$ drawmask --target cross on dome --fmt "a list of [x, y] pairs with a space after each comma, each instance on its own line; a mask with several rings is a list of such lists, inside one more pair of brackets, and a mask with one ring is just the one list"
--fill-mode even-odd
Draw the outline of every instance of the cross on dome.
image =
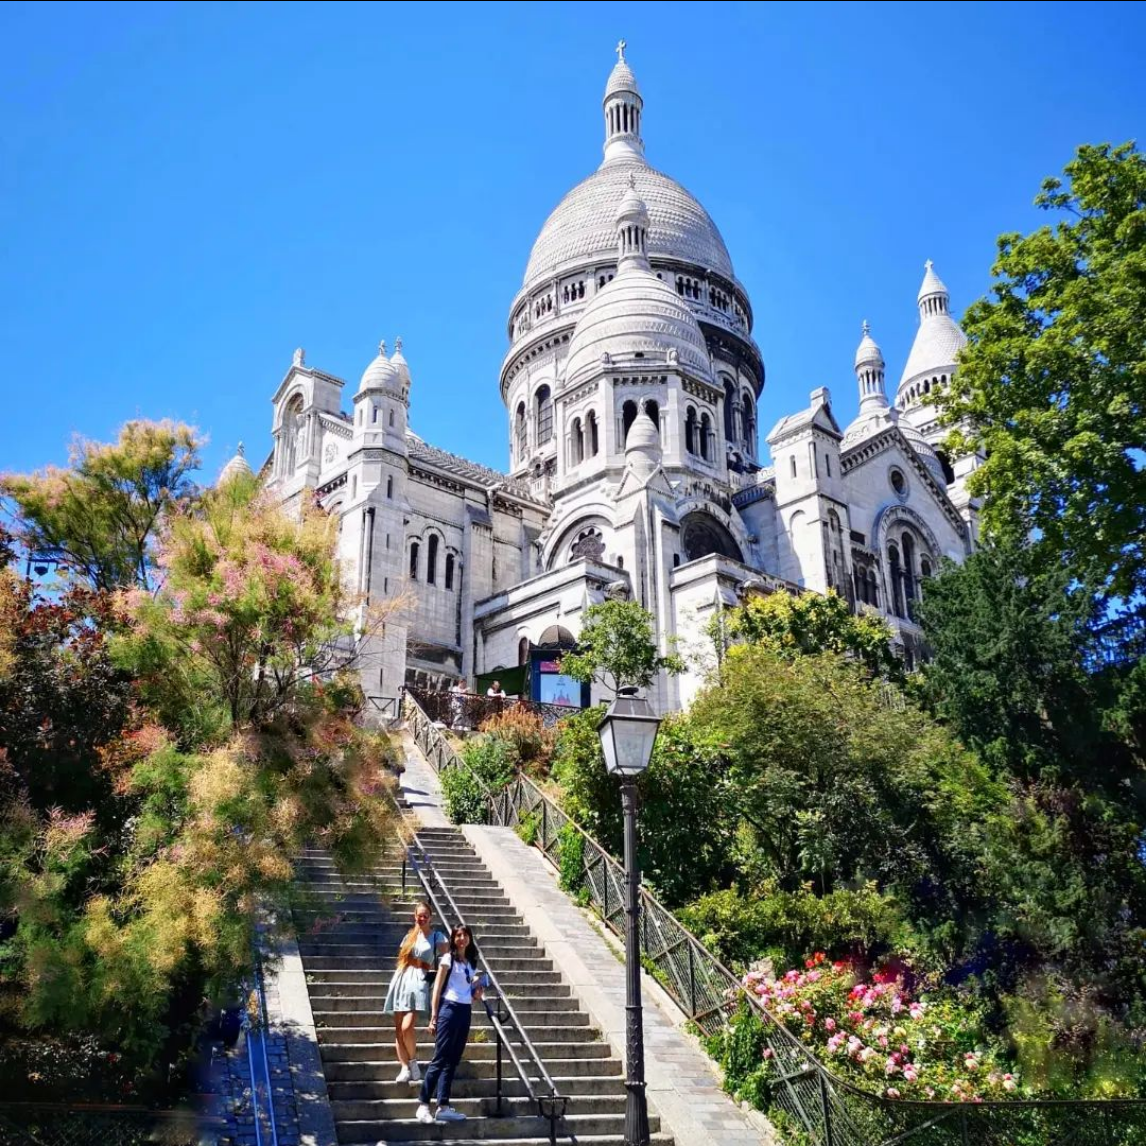
[[624, 62], [624, 52], [627, 45], [626, 41], [623, 38], [619, 40], [615, 50], [618, 56], [619, 62]]
[[386, 355], [386, 344], [383, 338], [379, 343], [378, 352], [379, 350], [379, 355], [384, 356]]

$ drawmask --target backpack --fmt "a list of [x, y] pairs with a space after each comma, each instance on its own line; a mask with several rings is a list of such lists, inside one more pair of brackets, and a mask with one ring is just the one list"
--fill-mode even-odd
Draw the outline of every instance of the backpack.
[[441, 940], [449, 941], [448, 937], [442, 932], [435, 929], [430, 935], [431, 949], [431, 969], [424, 972], [425, 981], [431, 986], [435, 981], [441, 957], [437, 949]]

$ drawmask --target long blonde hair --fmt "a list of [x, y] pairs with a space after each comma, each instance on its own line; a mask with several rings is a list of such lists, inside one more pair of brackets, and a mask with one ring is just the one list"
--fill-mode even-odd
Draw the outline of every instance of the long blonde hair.
[[[421, 928], [416, 922], [401, 943], [398, 954], [398, 967], [405, 970], [411, 963], [413, 949], [422, 933]], [[432, 916], [432, 910], [429, 904], [423, 901], [418, 901], [415, 905], [415, 916], [422, 907]]]

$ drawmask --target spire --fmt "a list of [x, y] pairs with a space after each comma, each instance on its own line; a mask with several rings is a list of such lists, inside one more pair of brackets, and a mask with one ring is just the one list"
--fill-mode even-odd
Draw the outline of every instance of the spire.
[[861, 415], [883, 409], [887, 409], [889, 405], [885, 389], [885, 362], [880, 348], [871, 335], [869, 322], [863, 320], [862, 335], [855, 357], [854, 366], [859, 386]]
[[607, 83], [603, 102], [606, 130], [604, 153], [604, 163], [627, 159], [643, 162], [643, 143], [640, 137], [640, 127], [643, 103], [635, 77], [624, 57], [625, 41], [620, 40], [616, 49], [618, 57]]
[[219, 487], [240, 476], [252, 476], [253, 472], [245, 457], [244, 443], [238, 442], [236, 453], [226, 464], [221, 471], [217, 483]]
[[649, 217], [646, 205], [637, 190], [635, 174], [629, 173], [629, 186], [621, 201], [616, 218], [618, 250], [618, 275], [631, 270], [650, 271], [647, 250], [647, 237], [649, 225]]
[[625, 443], [626, 467], [644, 479], [654, 472], [661, 460], [661, 447], [658, 430], [646, 407], [642, 406], [629, 429]]
[[945, 285], [934, 270], [932, 261], [928, 259], [925, 264], [925, 274], [917, 298], [921, 319], [949, 313], [949, 293]]

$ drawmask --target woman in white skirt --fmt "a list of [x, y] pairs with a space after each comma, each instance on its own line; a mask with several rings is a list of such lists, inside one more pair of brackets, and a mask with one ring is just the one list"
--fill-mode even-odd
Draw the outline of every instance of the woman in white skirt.
[[431, 927], [432, 913], [428, 904], [419, 901], [415, 908], [415, 922], [399, 948], [397, 966], [384, 1003], [384, 1013], [393, 1015], [395, 1027], [395, 1046], [401, 1069], [395, 1081], [415, 1083], [422, 1079], [416, 1056], [416, 1028], [418, 1016], [427, 1017], [430, 1012], [430, 993], [435, 979], [437, 956], [450, 949], [447, 934]]

